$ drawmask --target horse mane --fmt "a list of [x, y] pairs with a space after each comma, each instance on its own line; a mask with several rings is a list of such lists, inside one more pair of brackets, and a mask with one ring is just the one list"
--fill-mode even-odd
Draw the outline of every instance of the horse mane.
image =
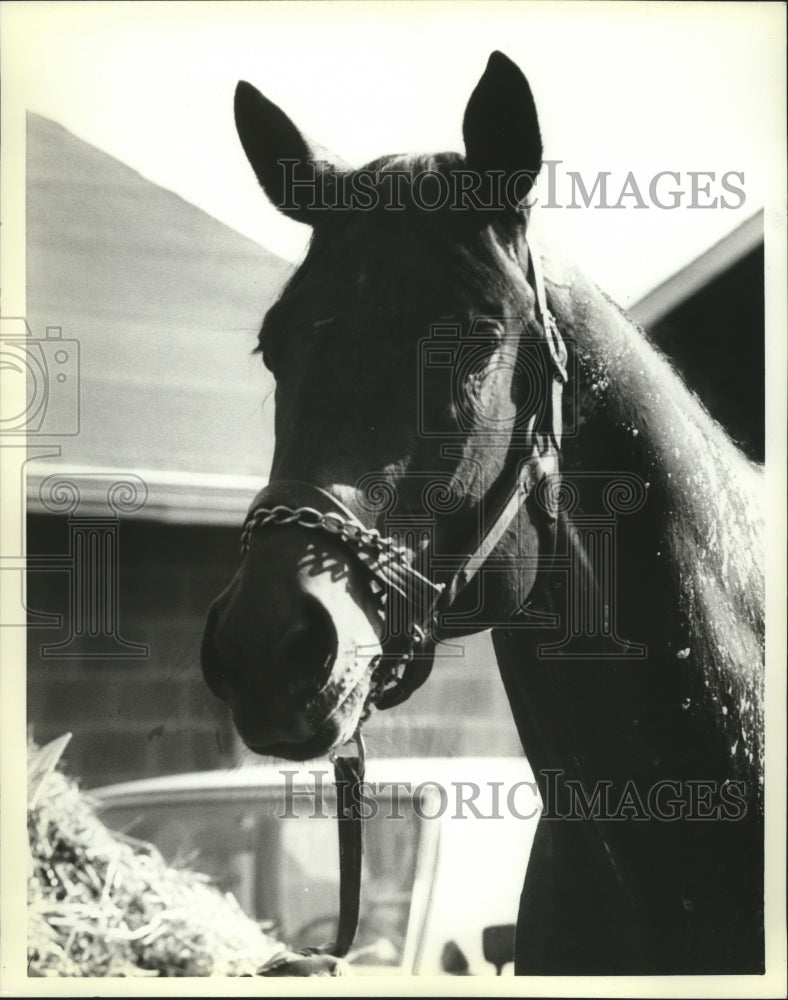
[[[596, 469], [612, 468], [611, 453], [620, 468], [637, 472], [647, 484], [653, 509], [662, 513], [654, 536], [673, 583], [676, 614], [686, 626], [687, 647], [673, 652], [694, 666], [699, 688], [697, 695], [715, 715], [727, 742], [734, 767], [762, 782], [763, 754], [763, 704], [764, 612], [762, 469], [744, 456], [645, 333], [625, 312], [572, 266], [553, 255], [549, 265], [550, 303], [564, 332], [576, 339], [581, 414], [587, 425], [598, 424], [599, 457]], [[574, 459], [593, 469], [593, 434], [583, 433]]]

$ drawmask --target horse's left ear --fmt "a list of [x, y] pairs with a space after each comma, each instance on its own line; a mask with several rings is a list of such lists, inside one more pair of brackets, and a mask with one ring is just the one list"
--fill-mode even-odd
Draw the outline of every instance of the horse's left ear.
[[517, 65], [497, 50], [490, 57], [484, 73], [469, 99], [464, 116], [463, 131], [468, 167], [482, 173], [492, 170], [504, 171], [507, 177], [517, 172], [530, 175], [533, 183], [542, 165], [542, 144], [536, 108], [531, 89], [524, 75]]

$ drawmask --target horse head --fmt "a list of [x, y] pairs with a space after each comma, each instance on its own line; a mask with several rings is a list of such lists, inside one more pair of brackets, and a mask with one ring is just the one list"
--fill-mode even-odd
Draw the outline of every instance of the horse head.
[[[523, 506], [495, 541], [496, 551], [518, 567], [482, 592], [460, 594], [450, 558], [472, 550], [485, 531], [484, 500], [503, 482], [517, 481], [520, 458], [535, 463], [556, 447], [547, 401], [552, 380], [526, 240], [529, 191], [541, 165], [541, 140], [533, 97], [523, 73], [504, 56], [495, 52], [467, 104], [463, 124], [465, 155], [389, 156], [356, 171], [329, 163], [283, 112], [247, 83], [238, 84], [234, 111], [241, 144], [266, 194], [283, 213], [313, 227], [306, 259], [263, 319], [258, 348], [276, 380], [275, 450], [269, 483], [253, 502], [244, 536], [244, 557], [233, 580], [210, 608], [202, 649], [203, 674], [212, 690], [230, 704], [239, 734], [252, 750], [297, 760], [320, 755], [350, 738], [372, 706], [393, 704], [427, 676], [433, 648], [436, 601], [449, 587], [460, 634], [486, 627], [486, 607], [515, 612], [533, 588], [541, 523], [533, 510]], [[448, 569], [438, 582], [441, 553]]]

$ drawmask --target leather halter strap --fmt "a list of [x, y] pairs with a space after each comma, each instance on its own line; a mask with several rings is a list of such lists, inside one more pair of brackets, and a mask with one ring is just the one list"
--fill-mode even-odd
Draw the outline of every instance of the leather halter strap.
[[[279, 480], [266, 486], [253, 501], [242, 532], [242, 556], [249, 550], [253, 533], [265, 527], [295, 525], [333, 536], [363, 564], [376, 584], [375, 595], [381, 604], [390, 596], [402, 602], [407, 612], [408, 628], [404, 634], [389, 636], [384, 643], [382, 659], [376, 671], [371, 701], [380, 709], [390, 708], [407, 699], [426, 679], [432, 667], [432, 650], [441, 616], [449, 610], [487, 560], [543, 478], [558, 476], [562, 426], [561, 415], [563, 386], [567, 380], [566, 349], [548, 305], [539, 255], [530, 249], [529, 259], [536, 300], [536, 315], [544, 334], [543, 342], [551, 383], [542, 413], [531, 417], [525, 444], [513, 444], [503, 469], [485, 500], [485, 508], [494, 510], [475, 545], [471, 541], [460, 565], [448, 579], [437, 583], [415, 567], [411, 554], [393, 538], [381, 536], [375, 528], [366, 527], [348, 507], [328, 490], [298, 481]], [[535, 511], [551, 529], [556, 516], [545, 503]], [[496, 508], [491, 494], [495, 492], [502, 494]]]

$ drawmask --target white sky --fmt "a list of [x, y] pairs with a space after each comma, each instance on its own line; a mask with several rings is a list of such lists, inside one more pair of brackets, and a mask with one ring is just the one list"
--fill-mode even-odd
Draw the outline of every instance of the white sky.
[[690, 190], [686, 171], [744, 171], [746, 202], [739, 210], [549, 210], [549, 226], [624, 306], [713, 243], [768, 201], [771, 166], [783, 162], [782, 8], [779, 4], [459, 3], [5, 3], [1, 4], [4, 116], [25, 107], [49, 117], [282, 256], [297, 257], [307, 237], [306, 228], [276, 215], [258, 189], [233, 130], [232, 99], [236, 81], [244, 77], [281, 105], [303, 130], [353, 164], [387, 152], [461, 149], [461, 124], [465, 103], [492, 50], [499, 47], [518, 63], [529, 78], [539, 107], [546, 156], [592, 180], [598, 170], [613, 170], [612, 191], [631, 169], [644, 188], [659, 169], [682, 172], [681, 188]]

